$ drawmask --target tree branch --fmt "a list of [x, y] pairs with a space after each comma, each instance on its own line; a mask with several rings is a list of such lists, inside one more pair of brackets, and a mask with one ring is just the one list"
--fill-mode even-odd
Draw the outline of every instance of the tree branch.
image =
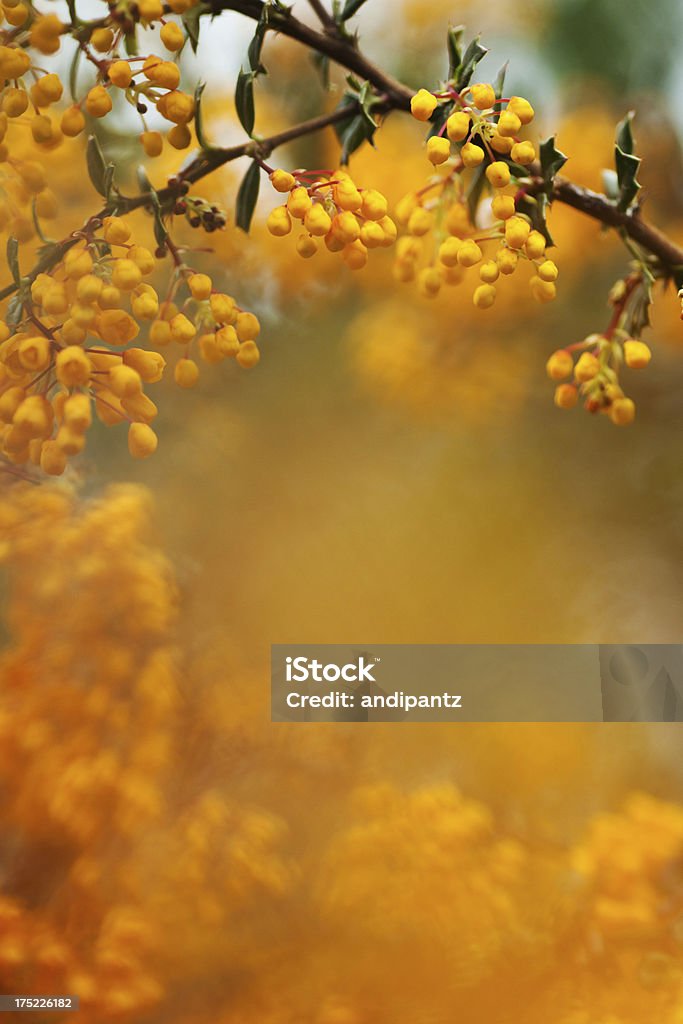
[[325, 31], [333, 35], [339, 34], [338, 26], [334, 19], [324, 6], [321, 0], [308, 0], [308, 2], [322, 24]]
[[[414, 91], [376, 66], [361, 53], [352, 39], [338, 34], [333, 35], [315, 30], [289, 13], [285, 14], [273, 7], [269, 7], [268, 28], [298, 41], [313, 50], [328, 57], [370, 83], [387, 96], [393, 108], [408, 110]], [[231, 10], [258, 21], [262, 15], [265, 5], [261, 0], [212, 0], [212, 14]]]

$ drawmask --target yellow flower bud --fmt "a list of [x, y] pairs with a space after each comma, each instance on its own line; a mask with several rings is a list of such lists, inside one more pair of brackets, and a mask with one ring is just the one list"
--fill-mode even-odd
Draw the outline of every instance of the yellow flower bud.
[[286, 206], [278, 206], [270, 212], [266, 221], [266, 225], [269, 232], [276, 237], [281, 237], [290, 233], [292, 225], [290, 216]]
[[486, 260], [481, 266], [479, 270], [479, 276], [481, 281], [488, 284], [494, 283], [498, 278], [500, 274], [500, 270], [498, 264], [493, 260]]
[[173, 340], [181, 344], [187, 344], [196, 336], [196, 327], [183, 313], [178, 313], [170, 320], [171, 336]]
[[565, 349], [559, 349], [552, 353], [546, 363], [546, 371], [549, 378], [553, 380], [561, 380], [571, 376], [574, 369], [574, 362], [571, 353]]
[[65, 453], [55, 440], [46, 440], [42, 443], [40, 455], [40, 467], [47, 475], [56, 476], [62, 475], [66, 467], [67, 458]]
[[123, 291], [131, 291], [139, 285], [142, 279], [142, 274], [138, 266], [130, 259], [124, 258], [115, 260], [112, 269], [111, 280], [114, 286]]
[[43, 335], [37, 335], [24, 338], [20, 343], [18, 349], [19, 360], [23, 368], [29, 371], [34, 372], [41, 371], [49, 366], [51, 359], [51, 351], [49, 339]]
[[442, 242], [439, 248], [439, 259], [442, 264], [447, 267], [453, 267], [458, 265], [458, 253], [461, 247], [462, 243], [460, 239], [456, 237], [449, 237]]
[[163, 138], [160, 132], [156, 131], [146, 131], [140, 134], [140, 141], [147, 156], [151, 158], [155, 158], [161, 154], [163, 149]]
[[308, 233], [315, 237], [321, 237], [327, 234], [331, 230], [332, 221], [328, 213], [320, 203], [315, 203], [308, 211], [304, 219], [304, 225]]
[[367, 220], [374, 221], [381, 221], [386, 217], [388, 206], [386, 197], [381, 193], [374, 189], [367, 189], [362, 191], [362, 198], [361, 213]]
[[485, 158], [484, 150], [480, 147], [468, 141], [462, 148], [460, 153], [463, 163], [466, 168], [473, 168], [479, 166]]
[[545, 254], [546, 240], [542, 233], [533, 229], [529, 235], [525, 244], [525, 251], [527, 256], [533, 260], [541, 258]]
[[140, 393], [142, 389], [142, 381], [139, 373], [131, 367], [122, 363], [114, 367], [109, 371], [108, 384], [113, 394], [120, 398], [129, 397]]
[[509, 195], [496, 195], [492, 201], [492, 214], [498, 219], [503, 220], [507, 220], [515, 215], [515, 204], [514, 197]]
[[626, 365], [630, 368], [635, 368], [637, 369], [646, 367], [650, 362], [652, 355], [650, 348], [643, 342], [638, 340], [631, 339], [624, 341], [624, 354]]
[[505, 239], [509, 247], [516, 249], [520, 249], [526, 242], [531, 231], [529, 223], [521, 216], [516, 215], [505, 221]]
[[220, 293], [215, 293], [210, 296], [210, 305], [212, 316], [217, 324], [234, 324], [236, 317], [236, 312], [234, 299], [227, 295]]
[[470, 132], [470, 118], [468, 114], [458, 111], [450, 115], [446, 123], [446, 129], [448, 137], [452, 142], [459, 142], [464, 140]]
[[111, 49], [114, 38], [114, 34], [111, 28], [96, 28], [91, 34], [90, 42], [94, 49], [99, 52], [106, 53]]
[[132, 78], [132, 70], [127, 60], [119, 60], [113, 62], [108, 69], [108, 76], [113, 85], [120, 88], [125, 89], [131, 84]]
[[112, 101], [107, 91], [102, 85], [93, 87], [88, 93], [85, 102], [85, 107], [87, 111], [92, 117], [99, 118], [103, 117], [111, 111], [112, 107]]
[[[139, 348], [129, 348], [124, 351], [122, 356], [124, 365], [131, 367], [137, 372], [144, 383], [155, 383], [162, 379], [163, 373], [166, 363], [163, 357], [158, 353]], [[115, 394], [117, 389], [112, 388]]]
[[156, 266], [156, 261], [150, 250], [143, 246], [137, 245], [133, 245], [128, 252], [128, 258], [134, 262], [140, 270], [143, 276], [147, 276], [153, 272]]
[[188, 281], [188, 287], [193, 298], [198, 301], [209, 300], [212, 289], [212, 279], [206, 274], [197, 273], [192, 275]]
[[600, 364], [596, 356], [588, 352], [583, 352], [575, 365], [575, 378], [579, 383], [584, 383], [593, 379], [600, 372]]
[[434, 267], [425, 267], [417, 274], [417, 283], [420, 294], [427, 298], [433, 298], [439, 293], [442, 281], [439, 271]]
[[130, 425], [128, 433], [128, 449], [132, 457], [140, 459], [151, 456], [156, 451], [158, 444], [158, 439], [153, 429], [147, 423], [141, 423], [135, 422]]
[[510, 171], [508, 165], [502, 161], [495, 161], [486, 168], [486, 176], [491, 185], [496, 188], [502, 188], [508, 185], [510, 181]]
[[534, 114], [534, 110], [530, 103], [523, 97], [514, 96], [510, 98], [506, 109], [517, 115], [522, 125], [527, 125], [533, 120]]
[[312, 206], [312, 201], [305, 187], [300, 186], [293, 189], [290, 193], [287, 200], [287, 210], [291, 217], [301, 220], [303, 220], [306, 214]]
[[291, 173], [281, 169], [275, 169], [270, 175], [270, 180], [273, 187], [278, 193], [288, 193], [296, 184], [296, 179]]
[[82, 433], [90, 427], [92, 421], [91, 400], [88, 395], [82, 393], [78, 393], [66, 397], [63, 404], [62, 416], [65, 424], [72, 430], [78, 433]]
[[414, 209], [409, 218], [407, 228], [409, 233], [416, 237], [421, 237], [427, 234], [431, 229], [434, 222], [434, 214], [420, 205]]
[[174, 379], [177, 385], [183, 388], [191, 388], [195, 386], [199, 378], [199, 369], [196, 363], [192, 359], [182, 358], [177, 363], [174, 370]]
[[507, 275], [514, 273], [518, 263], [518, 257], [517, 253], [505, 247], [501, 247], [496, 254], [496, 261], [502, 274]]
[[489, 84], [474, 84], [470, 89], [473, 105], [481, 110], [491, 108], [495, 102], [495, 89]]
[[164, 347], [172, 341], [170, 322], [163, 320], [156, 320], [150, 325], [149, 336], [150, 343], [158, 347]]
[[169, 144], [174, 148], [180, 150], [188, 148], [192, 140], [192, 135], [190, 130], [186, 124], [178, 124], [171, 128], [167, 136]]
[[427, 140], [427, 156], [431, 163], [435, 165], [439, 165], [447, 161], [450, 156], [450, 143], [448, 139], [443, 137], [433, 136]]
[[411, 113], [417, 120], [425, 122], [429, 120], [437, 105], [438, 101], [431, 93], [424, 89], [420, 89], [411, 99]]
[[349, 211], [344, 211], [334, 217], [332, 223], [332, 230], [344, 244], [348, 246], [359, 240], [360, 232], [360, 225], [354, 214]]
[[636, 411], [635, 404], [630, 398], [619, 398], [612, 403], [609, 413], [611, 421], [616, 425], [622, 426], [629, 425], [634, 421]]
[[511, 158], [517, 163], [523, 165], [530, 165], [536, 158], [536, 151], [534, 146], [531, 142], [523, 141], [513, 145], [510, 152]]
[[494, 303], [496, 295], [496, 289], [494, 285], [484, 283], [477, 287], [473, 294], [473, 303], [477, 308], [484, 309], [490, 308]]
[[97, 317], [96, 324], [100, 337], [109, 344], [117, 346], [124, 346], [134, 339], [139, 334], [139, 327], [130, 315], [122, 309], [106, 309]]
[[27, 110], [29, 103], [29, 97], [27, 92], [23, 89], [12, 87], [5, 90], [2, 102], [2, 111], [10, 118], [15, 118], [20, 116]]
[[66, 387], [84, 386], [89, 382], [92, 369], [92, 365], [88, 357], [79, 346], [70, 345], [58, 352], [55, 362], [57, 380]]
[[172, 52], [176, 52], [180, 50], [184, 44], [185, 38], [184, 34], [178, 25], [172, 22], [169, 22], [162, 26], [160, 33], [160, 38], [165, 48]]
[[517, 135], [521, 128], [521, 120], [514, 112], [507, 110], [501, 113], [498, 123], [498, 134], [504, 138], [511, 138]]
[[256, 339], [260, 332], [260, 324], [258, 319], [252, 312], [240, 312], [235, 322], [235, 328], [239, 342], [244, 342]]
[[75, 137], [82, 132], [85, 126], [85, 119], [80, 109], [76, 106], [71, 106], [64, 111], [61, 118], [60, 127], [63, 134], [68, 137]]
[[254, 341], [247, 341], [241, 345], [235, 357], [236, 361], [241, 368], [245, 369], [249, 369], [257, 365], [260, 359], [260, 353], [258, 348]]
[[131, 235], [131, 230], [127, 222], [121, 218], [113, 216], [105, 218], [103, 222], [103, 233], [105, 240], [111, 244], [116, 244], [121, 245], [127, 243]]
[[459, 265], [467, 268], [476, 265], [482, 258], [482, 251], [477, 243], [470, 239], [463, 242], [458, 251], [457, 256], [457, 260]]
[[579, 395], [578, 390], [573, 384], [560, 384], [555, 390], [554, 397], [555, 405], [559, 408], [568, 410], [574, 408], [577, 404]]
[[548, 282], [554, 282], [558, 276], [558, 269], [555, 263], [551, 260], [545, 260], [538, 268], [537, 273], [541, 280]]

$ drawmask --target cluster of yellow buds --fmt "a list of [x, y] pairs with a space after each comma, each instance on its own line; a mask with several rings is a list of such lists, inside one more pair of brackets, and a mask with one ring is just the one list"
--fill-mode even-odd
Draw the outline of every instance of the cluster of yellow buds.
[[520, 131], [534, 119], [534, 109], [526, 98], [515, 96], [499, 100], [492, 84], [479, 83], [459, 92], [451, 86], [445, 93], [435, 94], [421, 88], [411, 99], [411, 112], [418, 121], [429, 121], [442, 100], [452, 106], [453, 112], [448, 116], [438, 134], [432, 135], [427, 141], [427, 155], [432, 164], [440, 166], [451, 158], [451, 143], [456, 144], [456, 153], [465, 168], [475, 168], [484, 163], [487, 157], [493, 163], [496, 159], [495, 154], [508, 157], [516, 164], [529, 165], [537, 158], [533, 143], [519, 138]]
[[[473, 293], [474, 305], [484, 310], [495, 303], [498, 278], [514, 274], [520, 262], [528, 261], [533, 271], [529, 281], [532, 296], [541, 303], [553, 300], [556, 294], [557, 265], [546, 257], [546, 237], [518, 207], [517, 199], [526, 196], [518, 183], [523, 168], [537, 159], [534, 144], [518, 139], [519, 130], [533, 120], [534, 112], [528, 100], [520, 97], [498, 100], [493, 86], [482, 82], [458, 93], [454, 88], [436, 95], [421, 89], [411, 100], [412, 115], [422, 122], [430, 119], [442, 100], [453, 110], [444, 120], [441, 131], [427, 139], [427, 154], [433, 165], [445, 165], [443, 170], [433, 175], [422, 188], [403, 197], [395, 212], [406, 233], [398, 241], [394, 275], [399, 282], [416, 282], [420, 293], [427, 297], [437, 296], [443, 284], [460, 284], [469, 268], [477, 267], [478, 281]], [[485, 213], [485, 226], [476, 226], [476, 203], [468, 203], [468, 190], [464, 180], [468, 170], [482, 176], [492, 195]]]
[[[606, 414], [615, 425], [624, 426], [634, 422], [636, 408], [634, 401], [626, 396], [619, 382], [618, 370], [622, 363], [633, 369], [645, 368], [649, 363], [652, 355], [648, 346], [640, 340], [622, 336], [615, 331], [610, 335], [592, 334], [577, 344], [553, 352], [546, 364], [547, 373], [551, 380], [558, 382], [555, 392], [555, 403], [559, 408], [570, 409], [577, 405], [580, 395], [583, 399], [586, 411]], [[574, 353], [579, 354], [575, 362]]]
[[[45, 72], [33, 62], [30, 50], [45, 54], [55, 54], [68, 27], [55, 15], [39, 16], [28, 19], [29, 10], [23, 3], [11, 1], [3, 6], [5, 21], [16, 27], [0, 47], [0, 108], [7, 118], [19, 118], [26, 114], [33, 139], [37, 145], [48, 149], [58, 145], [63, 136], [75, 137], [85, 129], [86, 117], [103, 118], [112, 110], [115, 92], [120, 91], [140, 115], [143, 129], [140, 139], [147, 157], [156, 157], [163, 151], [163, 137], [160, 131], [149, 131], [144, 117], [151, 104], [172, 126], [166, 136], [170, 145], [177, 149], [186, 149], [191, 143], [190, 125], [195, 113], [195, 98], [179, 90], [180, 72], [176, 59], [164, 59], [158, 55], [121, 57], [118, 52], [124, 38], [134, 31], [137, 23], [147, 26], [161, 20], [160, 40], [174, 58], [185, 44], [186, 33], [176, 22], [164, 21], [166, 10], [159, 0], [147, 0], [131, 5], [126, 1], [110, 8], [110, 16], [93, 27], [87, 41], [80, 37], [80, 44], [89, 61], [96, 69], [96, 81], [81, 99], [65, 109], [58, 120], [51, 115], [50, 107], [61, 100], [64, 89], [58, 74]], [[171, 0], [170, 7], [173, 13], [182, 14], [193, 5], [193, 0]]]
[[[200, 373], [192, 354], [194, 345], [203, 361], [213, 364], [231, 356], [243, 369], [256, 365], [260, 354], [255, 340], [261, 328], [255, 315], [240, 308], [232, 297], [214, 290], [212, 279], [185, 266], [174, 248], [176, 267], [167, 296], [162, 302], [148, 279], [156, 267], [155, 254], [133, 241], [131, 227], [124, 218], [111, 216], [103, 220], [100, 234], [77, 240], [50, 273], [40, 273], [34, 278], [18, 322], [0, 322], [0, 450], [7, 461], [15, 465], [34, 464], [50, 475], [61, 475], [69, 457], [82, 452], [94, 412], [105, 425], [128, 423], [128, 446], [132, 457], [143, 458], [155, 452], [158, 439], [151, 425], [157, 414], [157, 407], [145, 392], [145, 386], [160, 381], [166, 364], [158, 349], [174, 342], [183, 347], [173, 373], [178, 386], [193, 387]], [[142, 323], [147, 323], [149, 348], [133, 347]], [[181, 303], [180, 290], [187, 292]]]
[[554, 399], [559, 408], [570, 409], [576, 406], [581, 396], [586, 410], [592, 413], [600, 412], [608, 416], [615, 425], [622, 426], [631, 424], [635, 418], [636, 409], [634, 401], [625, 395], [619, 381], [619, 371], [623, 365], [630, 369], [643, 369], [650, 363], [652, 355], [650, 347], [636, 336], [646, 322], [639, 311], [640, 292], [648, 293], [647, 278], [641, 271], [636, 271], [614, 285], [610, 293], [610, 303], [614, 309], [611, 321], [604, 332], [591, 334], [581, 341], [552, 353], [546, 364], [546, 371], [550, 379], [557, 382]]
[[271, 234], [278, 237], [290, 234], [294, 221], [299, 221], [303, 227], [296, 240], [296, 249], [301, 258], [310, 258], [318, 252], [321, 241], [329, 252], [339, 252], [347, 266], [354, 271], [366, 266], [369, 249], [393, 246], [397, 236], [396, 225], [387, 212], [388, 206], [385, 196], [377, 190], [358, 188], [346, 170], [291, 172], [277, 168], [270, 175], [271, 184], [278, 193], [287, 195], [287, 202], [274, 208], [268, 216], [267, 227]]

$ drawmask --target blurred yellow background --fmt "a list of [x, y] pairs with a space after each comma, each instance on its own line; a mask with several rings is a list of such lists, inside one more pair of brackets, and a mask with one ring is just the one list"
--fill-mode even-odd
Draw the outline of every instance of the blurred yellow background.
[[[629, 256], [581, 215], [555, 208], [550, 218], [561, 273], [558, 302], [537, 308], [526, 295], [510, 295], [488, 312], [473, 309], [468, 291], [456, 288], [430, 302], [391, 279], [391, 253], [355, 276], [325, 256], [303, 263], [288, 239], [273, 239], [264, 228], [265, 203], [248, 239], [235, 228], [200, 240], [187, 228], [185, 242], [215, 248], [195, 261], [262, 318], [262, 363], [248, 374], [225, 364], [203, 368], [199, 386], [188, 393], [161, 383], [160, 448], [153, 460], [131, 464], [121, 431], [95, 427], [74, 487], [12, 488], [0, 501], [5, 622], [0, 678], [0, 991], [70, 990], [82, 996], [79, 1022], [351, 1024], [460, 1021], [464, 1024], [682, 1024], [683, 790], [678, 727], [665, 725], [295, 726], [269, 723], [270, 643], [680, 642], [683, 470], [681, 324], [676, 296], [656, 297], [650, 369], [628, 381], [640, 411], [634, 427], [618, 431], [604, 418], [555, 410], [543, 366], [550, 352], [605, 326], [607, 293]], [[370, 3], [357, 21], [366, 46], [411, 86], [430, 85], [444, 72], [446, 21], [466, 21], [493, 45], [486, 76], [511, 56], [510, 88], [531, 97], [546, 133], [557, 131], [569, 178], [597, 189], [611, 160], [615, 123], [633, 106], [649, 215], [675, 237], [683, 237], [680, 148], [680, 12], [671, 0], [628, 8], [610, 0], [548, 0], [518, 4]], [[296, 45], [277, 38], [263, 52], [270, 75], [257, 83], [258, 126], [264, 135], [328, 103]], [[426, 173], [420, 125], [395, 115], [351, 165], [358, 182], [382, 189], [393, 204]], [[56, 233], [82, 220], [84, 197], [72, 171], [75, 142], [54, 153], [54, 190], [63, 198]], [[284, 166], [335, 166], [332, 132], [276, 155]], [[210, 131], [223, 141], [237, 132], [214, 69], [206, 92]], [[240, 165], [203, 182], [203, 193], [232, 206]], [[132, 176], [124, 128], [105, 142]], [[186, 76], [216, 55], [207, 42]], [[151, 177], [161, 180], [174, 169], [163, 157]]]

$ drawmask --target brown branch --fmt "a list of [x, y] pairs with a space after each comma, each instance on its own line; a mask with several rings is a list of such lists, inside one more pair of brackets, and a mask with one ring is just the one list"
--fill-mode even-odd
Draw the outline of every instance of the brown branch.
[[308, 0], [309, 4], [317, 16], [325, 31], [333, 35], [339, 34], [339, 29], [337, 23], [324, 6], [321, 0]]
[[620, 230], [658, 259], [664, 268], [670, 270], [683, 267], [683, 248], [672, 241], [660, 230], [643, 219], [638, 211], [630, 212], [621, 211], [603, 195], [577, 185], [564, 178], [556, 177], [553, 189], [553, 199], [571, 207], [600, 222], [606, 226]]
[[[296, 18], [290, 13], [286, 14], [271, 6], [268, 16], [268, 25], [270, 29], [294, 39], [316, 52], [327, 56], [336, 63], [346, 68], [371, 84], [388, 98], [393, 108], [408, 110], [414, 91], [376, 66], [359, 51], [354, 40], [340, 33], [319, 32]], [[213, 0], [212, 13], [232, 10], [258, 21], [266, 5], [260, 0]]]

